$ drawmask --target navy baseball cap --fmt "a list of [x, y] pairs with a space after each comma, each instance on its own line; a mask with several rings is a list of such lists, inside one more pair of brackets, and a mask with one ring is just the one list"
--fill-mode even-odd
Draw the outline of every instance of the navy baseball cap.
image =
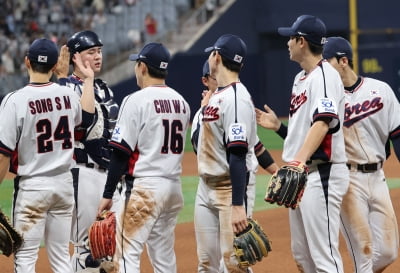
[[32, 62], [35, 62], [41, 64], [48, 64], [53, 65], [57, 63], [58, 59], [58, 49], [56, 45], [53, 41], [50, 40], [45, 38], [40, 38], [42, 39], [36, 39], [30, 46], [28, 50], [27, 55], [28, 59]]
[[203, 66], [203, 77], [210, 75], [210, 70], [208, 62], [208, 60], [206, 60]]
[[346, 57], [350, 60], [352, 60], [353, 55], [352, 50], [351, 43], [350, 45], [349, 41], [341, 37], [329, 37], [324, 45], [323, 50], [323, 58], [325, 59], [329, 59], [333, 57]]
[[314, 44], [319, 45], [323, 45], [326, 41], [326, 29], [325, 25], [322, 20], [314, 16], [310, 15], [300, 15], [291, 27], [278, 27], [278, 33], [283, 36], [302, 36], [308, 41]]
[[223, 56], [236, 63], [242, 64], [246, 55], [247, 51], [247, 47], [243, 40], [238, 36], [230, 34], [224, 34], [218, 38], [214, 45], [205, 49], [205, 52], [210, 52], [215, 50], [219, 52]]
[[170, 60], [170, 54], [168, 50], [160, 43], [150, 43], [145, 45], [141, 51], [137, 54], [132, 54], [129, 56], [129, 60], [134, 61], [140, 60], [141, 61], [159, 70], [166, 71]]

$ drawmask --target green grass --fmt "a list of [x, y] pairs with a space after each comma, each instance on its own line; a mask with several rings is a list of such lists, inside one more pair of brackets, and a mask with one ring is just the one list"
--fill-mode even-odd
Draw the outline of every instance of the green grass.
[[[178, 217], [178, 222], [180, 223], [193, 221], [194, 203], [198, 182], [198, 176], [183, 176], [182, 179], [182, 187], [184, 195], [184, 206]], [[256, 186], [256, 198], [255, 202], [254, 211], [259, 211], [278, 207], [276, 205], [272, 205], [264, 201], [264, 197], [266, 188], [267, 181], [269, 181], [270, 175], [257, 175]], [[11, 209], [11, 204], [13, 189], [13, 185], [11, 180], [5, 180], [0, 186], [0, 208], [9, 216]], [[390, 189], [400, 188], [400, 178], [396, 178], [392, 179], [387, 179], [388, 185]]]

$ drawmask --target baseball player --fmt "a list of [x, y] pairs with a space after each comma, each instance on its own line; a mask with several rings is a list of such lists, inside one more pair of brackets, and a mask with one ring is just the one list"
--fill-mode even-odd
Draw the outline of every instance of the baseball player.
[[219, 272], [220, 258], [223, 257], [224, 264], [223, 272], [247, 272], [247, 270], [238, 267], [238, 262], [234, 254], [233, 245], [234, 233], [239, 233], [247, 227], [247, 218], [245, 206], [245, 192], [247, 177], [246, 156], [248, 152], [248, 147], [253, 147], [256, 143], [256, 127], [254, 107], [249, 93], [244, 85], [239, 81], [239, 73], [243, 64], [247, 50], [245, 44], [240, 37], [228, 33], [218, 38], [214, 45], [205, 50], [210, 53], [208, 60], [212, 77], [216, 78], [219, 87], [213, 92], [208, 92], [202, 102], [202, 116], [197, 143], [197, 152], [198, 168], [200, 179], [196, 196], [194, 218], [197, 245], [198, 263], [198, 272]]
[[308, 179], [301, 203], [298, 208], [289, 210], [289, 215], [291, 235], [291, 248], [300, 272], [343, 272], [343, 265], [338, 246], [339, 242], [340, 210], [343, 197], [349, 186], [349, 170], [347, 169], [342, 126], [344, 110], [344, 98], [343, 87], [339, 74], [328, 62], [322, 59], [323, 44], [325, 40], [326, 29], [324, 23], [317, 17], [310, 15], [301, 15], [291, 27], [278, 28], [279, 34], [290, 37], [287, 43], [291, 60], [299, 63], [303, 70], [296, 75], [292, 89], [288, 127], [283, 126], [271, 109], [265, 106], [267, 113], [257, 110], [257, 121], [262, 126], [273, 129], [280, 135], [285, 138], [282, 157], [285, 162], [292, 165], [307, 164], [309, 169]]
[[[276, 164], [268, 151], [260, 141], [257, 135], [257, 143], [255, 147], [251, 148], [246, 158], [246, 163], [248, 171], [248, 178], [246, 190], [245, 201], [247, 216], [252, 217], [255, 200], [256, 188], [256, 172], [257, 174], [259, 164], [271, 174], [275, 173], [279, 169], [277, 164]], [[208, 60], [207, 59], [203, 65], [203, 73], [201, 79], [202, 83], [208, 89], [203, 91], [202, 97], [207, 96], [209, 97], [218, 87], [216, 79], [210, 75]], [[197, 145], [199, 132], [202, 119], [201, 108], [195, 113], [192, 124], [191, 139], [195, 154], [197, 152]], [[207, 104], [203, 101], [200, 106], [203, 107]], [[206, 93], [210, 92], [210, 94]]]
[[353, 259], [355, 271], [364, 273], [381, 272], [398, 257], [399, 240], [398, 227], [394, 210], [391, 201], [382, 166], [387, 157], [390, 150], [386, 150], [389, 138], [392, 142], [396, 156], [400, 160], [400, 105], [392, 89], [384, 82], [370, 78], [358, 76], [353, 70], [352, 55], [352, 49], [350, 43], [342, 37], [329, 37], [324, 47], [323, 55], [339, 73], [344, 85], [345, 98], [344, 135], [346, 151], [350, 173], [350, 184], [348, 192], [343, 199], [341, 215], [342, 223], [342, 232], [346, 241], [350, 255]]
[[[75, 126], [88, 127], [92, 123], [94, 111], [93, 72], [88, 64], [83, 65], [79, 54], [74, 55], [73, 59], [80, 70], [85, 83], [82, 89], [81, 107], [79, 97], [68, 88], [49, 81], [56, 67], [58, 56], [58, 49], [52, 41], [47, 39], [37, 39], [30, 46], [24, 61], [29, 74], [29, 84], [19, 90], [9, 93], [2, 102], [0, 109], [0, 181], [2, 181], [9, 166], [10, 158], [14, 151], [17, 153], [17, 164], [16, 168], [17, 176], [14, 182], [13, 219], [14, 227], [23, 235], [24, 241], [22, 247], [15, 255], [15, 272], [34, 273], [40, 245], [43, 236], [52, 270], [58, 273], [73, 273], [69, 260], [69, 233], [74, 202], [73, 196], [72, 177], [70, 170], [73, 166], [73, 144], [75, 140], [73, 131]], [[69, 60], [68, 47], [62, 46], [60, 58]]]
[[135, 73], [138, 85], [141, 89], [124, 98], [110, 145], [113, 149], [106, 185], [104, 189], [103, 198], [98, 209], [99, 214], [104, 210], [108, 210], [112, 203], [112, 196], [120, 177], [124, 174], [122, 199], [124, 203], [117, 212], [116, 252], [114, 256], [114, 262], [117, 268], [116, 272], [125, 272], [140, 273], [140, 258], [145, 244], [154, 270], [158, 273], [176, 273], [177, 269], [174, 248], [174, 233], [178, 214], [183, 206], [183, 197], [180, 177], [182, 170], [181, 164], [184, 152], [185, 138], [190, 119], [190, 109], [188, 104], [179, 93], [165, 84], [170, 54], [166, 48], [160, 43], [150, 43], [145, 45], [139, 54], [132, 54], [129, 59], [136, 62], [135, 67]]
[[[93, 268], [99, 267], [100, 261], [93, 260], [87, 245], [88, 239], [88, 230], [91, 224], [95, 221], [97, 213], [97, 208], [101, 200], [106, 178], [106, 172], [110, 157], [110, 150], [108, 143], [115, 125], [119, 107], [115, 101], [112, 90], [108, 87], [106, 83], [97, 77], [94, 81], [95, 102], [94, 100], [96, 110], [93, 125], [86, 129], [80, 129], [75, 132], [77, 140], [75, 144], [74, 157], [77, 163], [77, 167], [73, 169], [74, 179], [74, 189], [75, 205], [71, 230], [71, 241], [74, 246], [74, 252], [71, 258], [71, 262], [75, 272], [88, 267]], [[96, 76], [100, 71], [102, 66], [102, 43], [97, 34], [88, 30], [78, 32], [71, 36], [67, 42], [67, 45], [72, 55], [78, 51], [83, 61], [88, 61]], [[84, 82], [79, 66], [72, 60], [73, 70], [72, 75], [67, 76], [68, 70], [64, 72], [65, 76], [59, 79], [60, 83], [73, 89], [78, 95], [82, 95], [82, 86]], [[118, 200], [119, 193], [116, 192], [114, 201]], [[115, 206], [119, 203], [115, 202]]]

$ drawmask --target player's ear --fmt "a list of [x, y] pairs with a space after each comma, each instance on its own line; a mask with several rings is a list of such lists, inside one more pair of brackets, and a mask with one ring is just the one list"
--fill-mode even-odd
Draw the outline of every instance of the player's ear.
[[27, 68], [28, 69], [32, 68], [31, 67], [30, 61], [27, 56], [25, 56], [24, 61], [25, 65]]
[[204, 77], [204, 75], [201, 79], [202, 83], [204, 86], [208, 86], [208, 81], [207, 77]]

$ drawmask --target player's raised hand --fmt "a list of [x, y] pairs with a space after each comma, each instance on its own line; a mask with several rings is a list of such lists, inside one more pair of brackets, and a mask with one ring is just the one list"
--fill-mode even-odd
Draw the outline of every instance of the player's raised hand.
[[209, 90], [204, 90], [202, 94], [201, 107], [208, 105], [208, 104], [210, 97], [211, 96], [213, 92]]
[[54, 72], [54, 73], [58, 79], [62, 78], [66, 78], [68, 76], [70, 60], [70, 53], [68, 47], [65, 45], [63, 45], [60, 50], [56, 68]]
[[94, 72], [90, 65], [89, 61], [83, 62], [81, 57], [80, 53], [75, 53], [73, 57], [73, 61], [82, 74], [84, 75], [85, 79], [94, 79]]
[[256, 113], [256, 116], [257, 124], [267, 129], [271, 129], [275, 131], [276, 131], [280, 128], [281, 122], [278, 118], [275, 113], [271, 108], [266, 105], [264, 105], [265, 112], [257, 108], [255, 109]]

